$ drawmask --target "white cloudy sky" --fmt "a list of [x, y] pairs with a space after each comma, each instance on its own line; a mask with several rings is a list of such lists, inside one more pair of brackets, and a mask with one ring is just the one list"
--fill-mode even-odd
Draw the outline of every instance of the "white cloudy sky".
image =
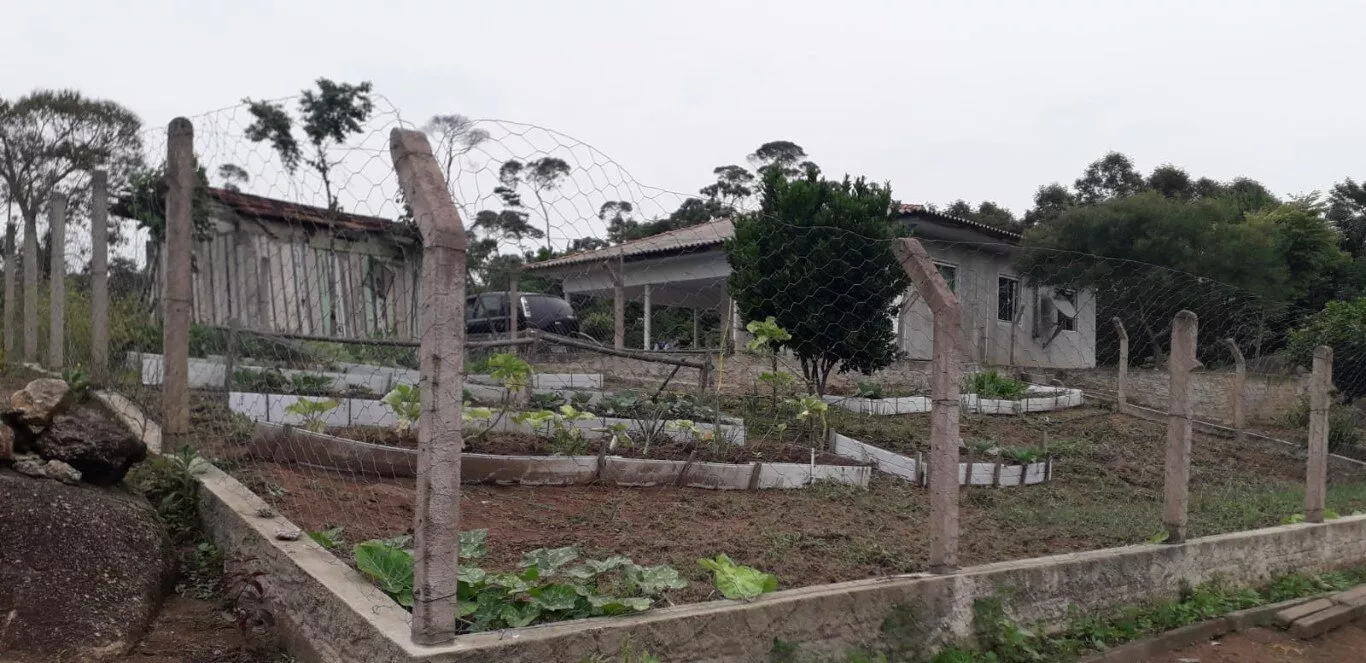
[[804, 146], [828, 172], [852, 172], [891, 182], [897, 199], [919, 202], [993, 199], [1022, 213], [1039, 183], [1072, 180], [1087, 163], [1109, 149], [1130, 153], [1145, 170], [1169, 160], [1198, 175], [1255, 177], [1280, 194], [1322, 189], [1347, 176], [1366, 177], [1362, 25], [1366, 25], [1366, 3], [1355, 0], [1192, 0], [872, 1], [622, 0], [451, 2], [325, 0], [235, 0], [231, 2], [50, 0], [8, 3], [0, 34], [0, 96], [16, 96], [36, 87], [73, 87], [132, 107], [150, 125], [232, 104], [244, 97], [291, 96], [319, 75], [347, 81], [369, 80], [413, 123], [439, 112], [531, 122], [583, 139], [624, 166], [642, 183], [687, 193], [708, 182], [712, 166], [737, 161], [766, 139], [791, 139]]

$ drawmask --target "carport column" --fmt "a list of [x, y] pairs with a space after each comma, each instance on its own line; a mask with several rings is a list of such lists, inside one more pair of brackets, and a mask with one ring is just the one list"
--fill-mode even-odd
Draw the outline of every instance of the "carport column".
[[643, 286], [643, 313], [644, 317], [643, 330], [643, 350], [651, 350], [652, 314], [651, 287], [648, 283]]
[[1186, 538], [1188, 514], [1190, 460], [1192, 429], [1191, 411], [1193, 394], [1190, 385], [1191, 373], [1199, 365], [1196, 356], [1196, 344], [1198, 321], [1196, 314], [1188, 310], [1182, 310], [1174, 317], [1171, 338], [1171, 352], [1169, 360], [1169, 391], [1170, 397], [1164, 487], [1164, 521], [1167, 531], [1166, 543], [1183, 543]]
[[933, 346], [931, 384], [932, 397], [929, 470], [930, 510], [930, 570], [936, 573], [950, 572], [956, 568], [959, 532], [959, 418], [960, 410], [958, 345], [961, 338], [961, 310], [959, 302], [923, 247], [916, 239], [899, 239], [893, 246], [896, 256], [933, 313]]
[[624, 280], [624, 260], [619, 259], [612, 271], [614, 294], [614, 348], [619, 349], [624, 349], [625, 331], [625, 303]]
[[1308, 458], [1305, 513], [1305, 522], [1316, 523], [1324, 522], [1327, 470], [1330, 399], [1333, 352], [1329, 346], [1319, 346], [1314, 350], [1310, 390], [1310, 409], [1308, 443]]
[[423, 240], [421, 281], [424, 285], [418, 316], [420, 327], [420, 416], [418, 420], [417, 488], [414, 515], [414, 597], [410, 638], [417, 644], [430, 645], [451, 641], [456, 635], [460, 519], [463, 368], [465, 348], [465, 305], [467, 242], [464, 227], [428, 141], [420, 131], [395, 129], [390, 134], [390, 152], [404, 197], [411, 203]]

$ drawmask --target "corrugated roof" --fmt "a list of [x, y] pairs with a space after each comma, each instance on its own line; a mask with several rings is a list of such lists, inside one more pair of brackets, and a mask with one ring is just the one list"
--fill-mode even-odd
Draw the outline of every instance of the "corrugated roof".
[[[731, 219], [723, 219], [707, 223], [671, 231], [602, 249], [587, 251], [530, 264], [525, 268], [529, 270], [548, 269], [584, 263], [643, 256], [721, 244], [733, 235], [734, 229]], [[1022, 239], [1021, 234], [986, 224], [930, 210], [922, 204], [902, 204], [899, 209], [900, 215], [926, 218], [950, 225], [955, 225], [998, 237], [1016, 243]]]
[[330, 210], [325, 208], [299, 204], [230, 190], [208, 187], [206, 192], [210, 198], [226, 206], [239, 215], [254, 218], [330, 227], [337, 229], [370, 233], [389, 233], [400, 227], [391, 220], [378, 217], [360, 215]]
[[597, 250], [582, 252], [527, 265], [528, 270], [548, 269], [583, 263], [650, 255], [721, 244], [733, 235], [734, 228], [731, 219], [722, 219], [714, 221], [670, 231]]

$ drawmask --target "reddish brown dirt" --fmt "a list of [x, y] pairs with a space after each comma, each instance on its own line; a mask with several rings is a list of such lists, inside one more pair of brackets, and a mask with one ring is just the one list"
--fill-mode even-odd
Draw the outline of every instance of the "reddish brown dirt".
[[1200, 663], [1342, 663], [1366, 660], [1366, 628], [1359, 622], [1336, 630], [1320, 638], [1306, 641], [1296, 639], [1279, 630], [1257, 629], [1230, 635], [1222, 639], [1177, 652], [1149, 659], [1149, 663], [1179, 663], [1193, 661]]
[[287, 660], [268, 634], [251, 633], [245, 636], [236, 626], [236, 620], [213, 603], [172, 594], [165, 601], [149, 633], [126, 656], [117, 660], [126, 663], [274, 663]]

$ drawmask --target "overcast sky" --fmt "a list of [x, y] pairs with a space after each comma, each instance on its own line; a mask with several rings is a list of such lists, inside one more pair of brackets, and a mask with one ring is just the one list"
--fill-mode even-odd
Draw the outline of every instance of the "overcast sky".
[[448, 2], [325, 0], [235, 0], [231, 2], [49, 0], [8, 3], [0, 31], [0, 96], [13, 97], [37, 87], [69, 87], [122, 102], [151, 125], [233, 104], [245, 96], [273, 98], [295, 94], [319, 75], [350, 82], [368, 80], [412, 123], [441, 112], [535, 123], [581, 139], [617, 161], [644, 184], [690, 193], [708, 182], [713, 166], [739, 162], [764, 140], [789, 139], [801, 144], [828, 173], [850, 172], [892, 182], [894, 196], [909, 203], [992, 199], [1022, 213], [1040, 183], [1072, 181], [1086, 164], [1110, 149], [1129, 153], [1144, 171], [1166, 161], [1218, 179], [1252, 176], [1282, 195], [1326, 188], [1346, 176], [1366, 177], [1366, 86], [1362, 86], [1366, 3], [1355, 0], [936, 1], [786, 0], [781, 2], [620, 0]]

